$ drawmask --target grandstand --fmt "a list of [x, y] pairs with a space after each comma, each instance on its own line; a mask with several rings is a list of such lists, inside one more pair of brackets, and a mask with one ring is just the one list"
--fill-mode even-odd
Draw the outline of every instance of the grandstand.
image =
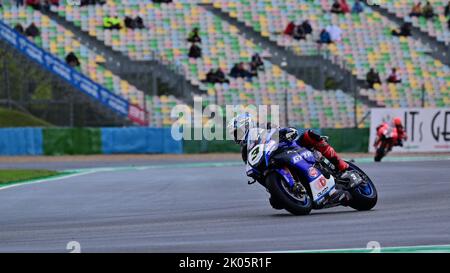
[[412, 17], [409, 15], [412, 7], [415, 3], [415, 1], [406, 0], [392, 1], [381, 0], [380, 5], [385, 8], [392, 13], [396, 14], [399, 17], [404, 18], [405, 22], [411, 22], [414, 26], [418, 27], [423, 31], [427, 33], [433, 37], [438, 41], [443, 42], [448, 45], [450, 42], [450, 33], [447, 24], [448, 19], [444, 14], [444, 8], [448, 3], [448, 1], [442, 0], [434, 0], [428, 1], [433, 5], [436, 16], [433, 20], [428, 20], [422, 17]]
[[[24, 26], [34, 21], [41, 30], [41, 36], [33, 40], [36, 45], [62, 60], [68, 52], [73, 52], [79, 57], [81, 65], [78, 72], [140, 109], [145, 109], [147, 125], [155, 127], [167, 127], [173, 123], [169, 113], [175, 104], [192, 103], [189, 98], [178, 96], [176, 90], [166, 95], [149, 92], [150, 88], [138, 88], [141, 84], [109, 69], [107, 62], [111, 56], [79, 38], [71, 29], [76, 29], [88, 35], [91, 40], [119, 54], [133, 65], [149, 62], [157, 62], [180, 74], [187, 83], [200, 91], [190, 97], [201, 97], [205, 106], [211, 103], [222, 105], [281, 105], [281, 117], [287, 116], [289, 125], [305, 128], [347, 128], [357, 126], [364, 127], [368, 125], [369, 102], [379, 106], [394, 107], [420, 107], [424, 93], [427, 107], [444, 107], [450, 105], [450, 68], [442, 62], [429, 54], [432, 49], [415, 37], [392, 37], [391, 30], [400, 27], [397, 23], [368, 6], [360, 14], [333, 14], [329, 12], [332, 0], [311, 1], [295, 0], [178, 0], [165, 4], [156, 4], [151, 1], [125, 0], [109, 0], [105, 5], [72, 6], [61, 0], [59, 6], [52, 6], [50, 11], [38, 11], [28, 7], [19, 7], [7, 1], [0, 10], [0, 20], [12, 27], [19, 22]], [[250, 36], [235, 25], [212, 13], [211, 8], [238, 23], [242, 23], [251, 28], [263, 39], [275, 44], [282, 50], [291, 52], [300, 59], [306, 56], [317, 56], [321, 58], [330, 58], [360, 82], [364, 82], [368, 70], [373, 67], [379, 71], [383, 82], [372, 89], [365, 87], [359, 90], [356, 96], [352, 90], [334, 87], [324, 90], [314, 87], [300, 75], [292, 73], [277, 64], [269, 57], [264, 60], [265, 69], [250, 81], [240, 78], [230, 78], [230, 83], [210, 84], [202, 82], [209, 69], [220, 68], [227, 73], [237, 62], [249, 62], [253, 53], [267, 53], [264, 44], [256, 43]], [[447, 19], [440, 15], [433, 21], [423, 21], [421, 17], [412, 19], [407, 16], [412, 1], [381, 1], [381, 6], [403, 17], [406, 23], [410, 21], [438, 41], [449, 42], [449, 31], [443, 22]], [[115, 15], [122, 19], [126, 16], [141, 16], [148, 28], [131, 30], [126, 28], [118, 30], [104, 29], [102, 23], [104, 17]], [[298, 22], [306, 19], [310, 21], [315, 32], [305, 40], [298, 41], [281, 33], [290, 21]], [[337, 25], [343, 30], [342, 40], [319, 50], [316, 42], [319, 31], [330, 25]], [[188, 57], [189, 44], [185, 39], [194, 27], [200, 28], [202, 58], [193, 59]], [[399, 68], [402, 75], [402, 84], [389, 84], [384, 81], [393, 67]], [[443, 14], [443, 0], [435, 0], [436, 12]], [[143, 71], [141, 77], [149, 77]], [[289, 106], [285, 110], [286, 99]]]
[[223, 0], [221, 1], [214, 1], [214, 5], [247, 24], [252, 26], [263, 35], [276, 42], [281, 46], [289, 46], [297, 55], [314, 54], [316, 37], [311, 37], [305, 41], [298, 42], [291, 38], [281, 34], [288, 22], [308, 19], [316, 30], [323, 29], [332, 24], [337, 25], [343, 30], [342, 42], [330, 45], [327, 52], [348, 63], [352, 72], [362, 81], [370, 67], [376, 67], [383, 78], [387, 78], [391, 68], [396, 67], [400, 69], [404, 75], [404, 82], [400, 85], [394, 85], [384, 84], [380, 86], [376, 86], [375, 90], [360, 90], [364, 94], [368, 94], [373, 100], [377, 100], [380, 104], [391, 107], [411, 107], [420, 106], [420, 97], [423, 84], [427, 93], [430, 106], [442, 106], [448, 103], [448, 83], [450, 72], [449, 68], [440, 62], [427, 56], [427, 48], [418, 41], [412, 38], [392, 38], [391, 30], [400, 27], [373, 10], [367, 8], [364, 13], [340, 15], [329, 13], [332, 1], [325, 0], [315, 1], [296, 1], [268, 0], [254, 1], [241, 0], [233, 1]]

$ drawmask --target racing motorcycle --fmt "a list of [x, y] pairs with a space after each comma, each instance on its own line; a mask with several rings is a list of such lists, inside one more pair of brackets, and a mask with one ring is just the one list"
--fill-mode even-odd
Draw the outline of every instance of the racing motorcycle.
[[382, 158], [386, 156], [392, 149], [394, 145], [394, 142], [392, 138], [390, 138], [382, 137], [375, 146], [376, 152], [375, 151], [374, 161], [377, 162], [381, 162]]
[[399, 139], [397, 136], [398, 134], [395, 128], [387, 128], [389, 129], [381, 130], [377, 131], [377, 138], [374, 145], [376, 152], [375, 151], [374, 161], [376, 162], [380, 162], [384, 156], [385, 157], [392, 150], [394, 146], [403, 146], [403, 139]]
[[247, 156], [246, 175], [253, 179], [249, 184], [253, 184], [257, 182], [266, 188], [270, 195], [269, 201], [273, 208], [280, 210], [284, 209], [295, 215], [308, 215], [312, 209], [322, 209], [344, 205], [360, 211], [373, 209], [377, 202], [377, 191], [371, 179], [359, 168], [353, 162], [348, 162], [351, 179], [342, 179], [333, 164], [324, 157], [318, 151], [306, 149], [295, 144], [290, 146], [280, 145], [276, 136], [276, 129], [271, 129], [263, 133], [259, 132], [257, 137], [249, 138], [247, 145]]

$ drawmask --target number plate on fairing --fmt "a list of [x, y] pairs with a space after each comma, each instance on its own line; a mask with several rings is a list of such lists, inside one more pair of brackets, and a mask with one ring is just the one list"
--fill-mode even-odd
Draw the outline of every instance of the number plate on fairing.
[[331, 194], [335, 192], [335, 181], [333, 177], [331, 175], [330, 179], [326, 179], [323, 175], [320, 175], [320, 176], [311, 182], [310, 181], [310, 186], [313, 196], [313, 198], [315, 202], [319, 201], [321, 202], [322, 201], [324, 196], [325, 196], [329, 193]]

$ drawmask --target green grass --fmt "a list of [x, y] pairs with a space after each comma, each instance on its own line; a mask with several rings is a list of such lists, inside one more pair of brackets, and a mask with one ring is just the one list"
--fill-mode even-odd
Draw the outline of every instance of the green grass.
[[29, 180], [49, 177], [52, 176], [59, 174], [60, 173], [56, 171], [44, 170], [0, 170], [0, 186], [2, 185]]
[[25, 113], [14, 110], [7, 109], [3, 108], [0, 108], [0, 127], [45, 127], [52, 126], [51, 124], [45, 121]]

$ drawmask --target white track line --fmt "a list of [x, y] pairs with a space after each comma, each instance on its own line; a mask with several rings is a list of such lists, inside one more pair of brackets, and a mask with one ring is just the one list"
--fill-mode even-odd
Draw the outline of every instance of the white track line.
[[18, 183], [5, 186], [0, 186], [0, 191], [8, 189], [27, 185], [38, 184], [54, 181], [63, 180], [84, 175], [89, 174], [95, 173], [97, 171], [87, 171], [85, 172], [81, 172], [72, 174], [64, 175], [57, 177], [53, 177], [40, 179], [36, 180], [32, 180], [29, 182], [26, 181], [22, 182], [18, 182]]
[[[304, 250], [292, 250], [278, 251], [280, 250], [274, 251], [269, 251], [257, 252], [260, 253], [317, 253], [321, 252], [325, 253], [330, 252], [342, 252], [355, 251], [366, 252], [375, 251], [371, 248], [339, 248], [337, 249], [326, 249]], [[401, 246], [385, 247], [381, 247], [375, 250], [384, 251], [406, 250], [415, 250], [419, 251], [422, 249], [426, 250], [431, 249], [430, 251], [437, 250], [445, 250], [448, 254], [448, 249], [450, 249], [450, 245], [417, 245], [415, 246]]]

